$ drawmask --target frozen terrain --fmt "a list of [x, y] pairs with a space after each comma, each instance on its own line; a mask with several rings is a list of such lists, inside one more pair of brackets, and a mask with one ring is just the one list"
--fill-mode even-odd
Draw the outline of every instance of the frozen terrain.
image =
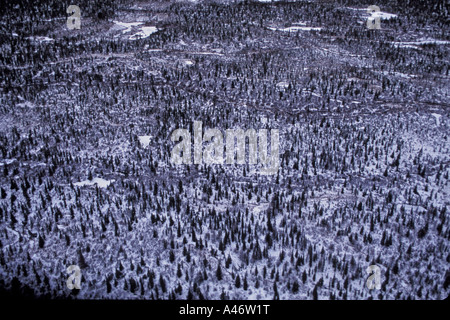
[[[6, 2], [0, 16], [0, 294], [52, 298], [105, 299], [443, 299], [448, 297], [450, 280], [450, 181], [450, 102], [448, 9], [443, 1], [378, 1], [381, 29], [367, 29], [367, 6], [358, 1], [133, 1], [79, 0], [82, 29], [68, 30], [65, 2], [53, 0], [26, 5], [19, 1]], [[172, 164], [172, 131], [183, 128], [193, 135], [194, 120], [203, 122], [203, 133], [214, 128], [224, 133], [230, 128], [280, 130], [279, 170], [273, 175], [260, 175], [259, 164], [225, 164]], [[79, 265], [82, 276], [80, 290], [71, 290], [66, 286], [68, 266]], [[381, 269], [381, 289], [369, 289], [367, 268], [373, 264]]]

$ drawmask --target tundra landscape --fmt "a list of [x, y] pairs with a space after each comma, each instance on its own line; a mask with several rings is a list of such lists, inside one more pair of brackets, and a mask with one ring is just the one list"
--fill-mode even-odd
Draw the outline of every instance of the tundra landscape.
[[[348, 0], [248, 1], [183, 1], [29, 0], [25, 1], [0, 1], [0, 292], [2, 296], [76, 299], [335, 300], [443, 300], [450, 292], [450, 167], [449, 117], [450, 113], [450, 23], [446, 1], [377, 0], [373, 2]], [[80, 277], [76, 288], [69, 287], [70, 266], [78, 266]], [[379, 285], [370, 287], [368, 270], [379, 270]], [[265, 163], [278, 163], [265, 173]]]

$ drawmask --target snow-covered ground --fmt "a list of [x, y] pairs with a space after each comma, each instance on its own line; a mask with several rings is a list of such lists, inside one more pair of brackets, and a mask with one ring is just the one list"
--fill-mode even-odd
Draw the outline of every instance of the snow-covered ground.
[[[220, 5], [201, 0], [199, 4], [142, 1], [114, 11], [114, 19], [85, 19], [81, 31], [65, 30], [65, 18], [55, 32], [53, 19], [35, 34], [20, 26], [20, 21], [36, 17], [19, 17], [15, 23], [1, 25], [7, 36], [0, 48], [4, 71], [0, 83], [0, 169], [0, 288], [10, 289], [17, 281], [32, 288], [37, 296], [63, 297], [72, 294], [65, 284], [67, 265], [80, 265], [83, 277], [78, 299], [220, 299], [272, 299], [277, 288], [281, 299], [441, 299], [446, 293], [449, 194], [448, 83], [447, 44], [435, 20], [415, 22], [411, 16], [400, 28], [392, 28], [386, 32], [368, 32], [361, 22], [370, 17], [365, 8], [350, 11], [331, 1], [325, 1], [326, 10], [316, 1], [266, 3], [220, 1]], [[261, 176], [258, 165], [174, 165], [170, 162], [171, 134], [177, 127], [189, 130], [192, 119], [205, 122], [205, 128], [233, 128], [280, 129], [280, 168], [275, 176]], [[382, 267], [383, 290], [368, 291], [366, 269], [371, 263]], [[375, 14], [388, 26], [405, 17], [394, 7]], [[28, 35], [34, 41], [17, 42]], [[393, 41], [406, 49], [394, 48]]]

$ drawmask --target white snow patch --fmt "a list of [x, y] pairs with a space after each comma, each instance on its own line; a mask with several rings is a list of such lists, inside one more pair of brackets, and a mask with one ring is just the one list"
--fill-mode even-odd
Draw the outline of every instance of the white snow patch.
[[155, 27], [153, 26], [145, 27], [145, 26], [141, 28], [141, 31], [131, 36], [130, 37], [129, 39], [133, 40], [137, 39], [141, 39], [149, 37], [152, 34], [158, 31], [159, 30]]
[[277, 83], [276, 86], [281, 88], [285, 88], [289, 87], [289, 83], [284, 81]]
[[268, 209], [269, 205], [268, 203], [264, 203], [254, 207], [252, 211], [253, 211], [253, 214], [258, 214], [262, 212], [263, 212]]
[[223, 54], [221, 53], [216, 52], [200, 51], [196, 51], [194, 52], [189, 52], [190, 54], [194, 54], [209, 55], [216, 55], [223, 56]]
[[140, 30], [136, 33], [128, 37], [131, 40], [141, 39], [149, 37], [152, 34], [158, 31], [158, 29], [154, 26], [141, 26], [145, 23], [143, 22], [129, 22], [129, 23], [117, 21], [113, 21], [117, 27], [118, 27], [125, 30], [121, 30], [123, 34], [133, 31], [131, 30], [139, 26]]
[[347, 9], [361, 11], [367, 11], [367, 8], [357, 8], [347, 7]]
[[47, 164], [43, 162], [39, 162], [41, 163], [31, 164], [30, 167], [33, 168], [40, 166], [46, 166]]
[[300, 30], [305, 31], [318, 30], [316, 31], [323, 29], [320, 27], [305, 27], [297, 26], [293, 26], [291, 27], [283, 28], [279, 28], [269, 27], [267, 28], [273, 31], [294, 32]]
[[418, 41], [402, 42], [392, 42], [395, 46], [402, 47], [406, 47], [417, 48], [417, 46], [428, 44], [445, 45], [446, 45], [450, 44], [450, 41], [446, 41], [433, 39], [419, 39]]
[[88, 186], [96, 184], [101, 188], [105, 188], [109, 186], [111, 183], [115, 181], [116, 180], [107, 180], [100, 178], [94, 178], [92, 181], [88, 180], [81, 181], [74, 184], [76, 186], [84, 186], [88, 185]]
[[382, 71], [384, 72], [380, 72], [383, 73], [385, 75], [393, 75], [398, 76], [404, 78], [414, 78], [418, 77], [416, 75], [400, 73], [401, 72], [394, 72]]
[[34, 104], [28, 101], [23, 102], [25, 103], [21, 103], [17, 104], [17, 107], [21, 107], [26, 108], [24, 107], [33, 108], [36, 106]]
[[150, 138], [153, 137], [149, 135], [146, 135], [142, 136], [138, 136], [140, 142], [143, 148], [146, 148], [149, 144], [150, 142]]
[[403, 48], [409, 48], [418, 49], [420, 48], [416, 45], [405, 44], [399, 43], [394, 43], [395, 46]]
[[2, 166], [6, 164], [7, 165], [8, 165], [16, 161], [16, 159], [4, 159], [4, 162], [0, 162], [0, 166], [1, 164]]
[[116, 25], [122, 28], [124, 28], [126, 29], [122, 31], [124, 34], [131, 31], [132, 27], [138, 26], [143, 24], [143, 22], [134, 22], [128, 23], [116, 21], [113, 21]]
[[47, 37], [41, 36], [37, 36], [39, 37], [29, 37], [26, 39], [35, 40], [41, 42], [45, 42], [54, 41], [54, 39]]

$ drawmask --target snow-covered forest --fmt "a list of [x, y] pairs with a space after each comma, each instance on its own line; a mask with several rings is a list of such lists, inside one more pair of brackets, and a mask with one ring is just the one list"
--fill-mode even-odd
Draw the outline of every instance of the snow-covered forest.
[[[48, 298], [109, 299], [445, 299], [450, 292], [450, 179], [450, 85], [450, 29], [446, 1], [378, 0], [374, 3], [350, 0], [325, 1], [132, 1], [80, 0], [0, 1], [0, 294]], [[192, 133], [194, 121], [202, 121], [204, 129], [278, 129], [280, 134], [279, 169], [275, 175], [259, 175], [258, 164], [172, 164], [170, 154], [175, 144], [170, 138], [173, 131], [184, 127]], [[66, 8], [73, 3], [81, 9], [81, 29], [68, 29]], [[381, 288], [368, 290], [366, 268], [372, 264], [381, 268]], [[69, 265], [79, 265], [82, 274], [80, 290], [67, 288]], [[381, 29], [368, 29], [368, 5], [380, 6]]]

